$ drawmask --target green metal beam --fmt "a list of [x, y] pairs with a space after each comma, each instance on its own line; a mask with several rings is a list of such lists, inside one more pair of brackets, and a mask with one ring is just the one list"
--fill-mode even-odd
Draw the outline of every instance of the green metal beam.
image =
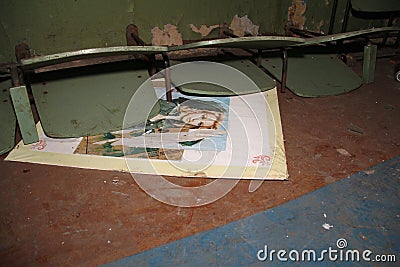
[[364, 84], [366, 84], [374, 82], [375, 69], [377, 52], [377, 45], [376, 45], [369, 44], [364, 47], [363, 69], [363, 74], [362, 79]]
[[380, 27], [378, 28], [374, 28], [362, 30], [348, 32], [329, 35], [320, 36], [311, 38], [307, 38], [303, 43], [296, 44], [293, 46], [306, 46], [324, 43], [341, 40], [355, 38], [355, 37], [359, 37], [365, 35], [377, 33], [394, 32], [398, 32], [400, 31], [400, 27]]
[[147, 54], [154, 54], [166, 52], [168, 51], [168, 47], [158, 46], [121, 46], [117, 47], [108, 47], [85, 49], [81, 50], [64, 52], [60, 53], [31, 58], [22, 60], [22, 66], [26, 69], [31, 69], [38, 68], [50, 65], [57, 64], [74, 61], [75, 60], [89, 59], [92, 58], [110, 56], [124, 55]]
[[14, 110], [16, 115], [23, 140], [24, 144], [29, 144], [34, 143], [39, 141], [38, 135], [35, 124], [30, 104], [28, 96], [26, 86], [19, 86], [10, 88], [10, 92], [12, 101], [14, 106]]
[[260, 49], [271, 49], [291, 46], [296, 44], [300, 44], [304, 42], [303, 38], [292, 37], [276, 36], [258, 36], [256, 37], [243, 37], [233, 38], [221, 39], [206, 41], [201, 41], [180, 46], [170, 47], [169, 51], [183, 50], [188, 49], [209, 47], [226, 48], [237, 48]]

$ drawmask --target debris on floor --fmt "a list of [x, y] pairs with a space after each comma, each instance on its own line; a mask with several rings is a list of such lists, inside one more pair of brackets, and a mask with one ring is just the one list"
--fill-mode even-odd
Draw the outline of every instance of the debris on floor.
[[338, 148], [340, 149], [336, 149], [337, 152], [342, 155], [351, 157], [352, 155], [346, 150], [342, 148]]
[[128, 194], [117, 191], [111, 191], [111, 193], [117, 195], [122, 196], [128, 198], [130, 198], [130, 195]]
[[325, 229], [328, 230], [330, 230], [330, 228], [334, 228], [332, 227], [334, 226], [327, 223], [325, 223], [321, 226]]
[[393, 105], [389, 104], [385, 104], [384, 107], [385, 110], [394, 110], [395, 108]]
[[353, 133], [362, 134], [360, 135], [364, 134], [364, 129], [358, 126], [351, 123], [347, 128], [348, 131], [352, 133]]

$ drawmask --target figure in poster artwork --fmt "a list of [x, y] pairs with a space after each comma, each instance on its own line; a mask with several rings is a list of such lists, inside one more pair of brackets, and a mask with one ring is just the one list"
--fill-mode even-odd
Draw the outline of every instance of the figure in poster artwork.
[[179, 160], [182, 156], [184, 149], [194, 149], [203, 140], [207, 138], [220, 138], [216, 143], [224, 145], [227, 131], [226, 127], [228, 114], [226, 104], [217, 101], [194, 99], [189, 99], [181, 97], [170, 103], [160, 99], [161, 107], [160, 114], [148, 120], [146, 125], [139, 125], [129, 129], [97, 136], [90, 137], [79, 146], [75, 153], [82, 153], [84, 149], [89, 154], [96, 154], [112, 156], [123, 156], [140, 158], [145, 157], [160, 159], [172, 159]]

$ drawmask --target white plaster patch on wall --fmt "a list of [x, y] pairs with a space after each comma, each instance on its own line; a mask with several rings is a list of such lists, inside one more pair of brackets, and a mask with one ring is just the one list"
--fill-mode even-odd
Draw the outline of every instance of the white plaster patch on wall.
[[158, 27], [154, 27], [151, 31], [152, 35], [152, 44], [155, 45], [165, 45], [169, 46], [178, 45], [182, 45], [183, 43], [182, 36], [178, 29], [179, 28], [175, 25], [169, 24], [165, 24], [162, 30]]
[[204, 37], [210, 34], [212, 30], [213, 30], [220, 27], [220, 25], [212, 25], [208, 26], [203, 24], [203, 25], [200, 26], [200, 28], [198, 28], [193, 24], [191, 24], [189, 25], [193, 32], [200, 33], [202, 37]]
[[259, 26], [252, 23], [252, 22], [248, 17], [247, 15], [240, 17], [237, 15], [235, 15], [231, 22], [231, 23], [229, 27], [233, 32], [236, 36], [242, 37], [248, 34], [252, 35], [253, 36], [257, 36], [259, 32]]

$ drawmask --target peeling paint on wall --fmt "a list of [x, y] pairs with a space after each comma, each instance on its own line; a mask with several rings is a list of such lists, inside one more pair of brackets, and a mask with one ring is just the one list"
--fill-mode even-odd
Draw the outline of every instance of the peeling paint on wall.
[[288, 9], [288, 26], [293, 27], [299, 29], [303, 29], [305, 24], [306, 18], [304, 15], [306, 10], [306, 1], [304, 0], [293, 0], [291, 5]]
[[212, 30], [213, 30], [220, 27], [220, 25], [213, 25], [209, 26], [205, 25], [204, 24], [199, 27], [201, 28], [197, 28], [194, 24], [190, 24], [190, 28], [191, 28], [193, 32], [200, 33], [202, 37], [204, 37], [210, 34]]
[[162, 30], [158, 27], [154, 27], [151, 31], [153, 37], [152, 38], [152, 44], [155, 45], [165, 45], [169, 46], [178, 45], [182, 45], [183, 43], [182, 36], [180, 32], [178, 31], [178, 27], [175, 25], [169, 24], [165, 24], [163, 30]]
[[321, 20], [318, 25], [317, 27], [317, 31], [321, 33], [323, 33], [321, 29], [324, 25], [324, 20]]
[[229, 27], [233, 32], [236, 36], [242, 37], [249, 34], [253, 36], [254, 36], [258, 35], [259, 31], [259, 27], [258, 25], [254, 25], [247, 15], [240, 17], [237, 15], [235, 15], [231, 22], [230, 27]]

